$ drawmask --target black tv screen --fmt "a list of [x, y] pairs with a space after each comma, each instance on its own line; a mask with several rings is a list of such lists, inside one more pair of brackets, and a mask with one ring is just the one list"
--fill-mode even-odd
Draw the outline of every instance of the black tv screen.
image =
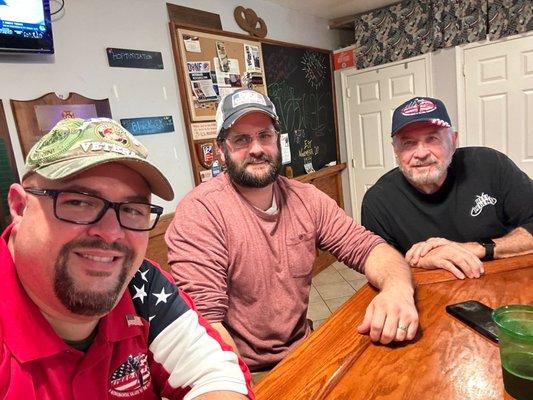
[[5, 52], [32, 53], [54, 53], [49, 0], [0, 0], [0, 51]]

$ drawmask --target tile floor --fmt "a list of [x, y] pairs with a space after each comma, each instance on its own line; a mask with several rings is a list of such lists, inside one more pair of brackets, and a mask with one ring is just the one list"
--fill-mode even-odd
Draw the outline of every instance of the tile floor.
[[314, 329], [316, 329], [338, 308], [346, 301], [361, 287], [367, 282], [365, 276], [356, 272], [340, 262], [336, 262], [312, 278], [312, 284], [310, 294], [308, 313], [307, 317], [313, 321]]

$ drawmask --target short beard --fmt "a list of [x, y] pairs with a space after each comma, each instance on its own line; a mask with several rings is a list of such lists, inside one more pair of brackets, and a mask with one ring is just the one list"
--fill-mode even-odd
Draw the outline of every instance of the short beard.
[[415, 186], [437, 185], [443, 177], [447, 172], [448, 168], [452, 161], [453, 153], [440, 165], [437, 165], [433, 172], [428, 171], [427, 173], [423, 175], [419, 173], [415, 174], [412, 167], [410, 169], [409, 167], [405, 168], [399, 163], [399, 168], [405, 177]]
[[[75, 240], [68, 243], [62, 247], [57, 261], [55, 267], [54, 288], [55, 294], [64, 306], [71, 312], [78, 315], [91, 316], [95, 316], [104, 315], [111, 311], [117, 301], [118, 296], [124, 287], [126, 279], [133, 263], [134, 253], [131, 249], [118, 243], [108, 244], [101, 240], [102, 239], [96, 239]], [[90, 248], [97, 248], [107, 250], [113, 250], [122, 252], [125, 256], [123, 264], [115, 286], [104, 292], [96, 292], [79, 288], [69, 272], [67, 262], [72, 249], [77, 247]]]
[[277, 156], [275, 159], [265, 154], [258, 158], [258, 159], [269, 163], [270, 167], [267, 173], [259, 177], [249, 173], [246, 169], [247, 164], [255, 160], [254, 158], [248, 157], [241, 166], [234, 162], [230, 155], [226, 146], [224, 144], [224, 154], [228, 173], [231, 179], [234, 183], [244, 187], [264, 188], [274, 182], [278, 176], [280, 172], [282, 164], [281, 161], [281, 153], [279, 150]]

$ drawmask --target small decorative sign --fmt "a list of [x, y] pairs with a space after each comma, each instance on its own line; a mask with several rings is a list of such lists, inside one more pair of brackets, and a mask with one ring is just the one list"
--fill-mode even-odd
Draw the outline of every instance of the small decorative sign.
[[191, 123], [191, 127], [193, 139], [194, 140], [209, 139], [213, 139], [217, 137], [216, 130], [216, 122], [212, 122]]
[[355, 66], [356, 59], [356, 55], [355, 44], [335, 51], [333, 53], [333, 60], [334, 70], [338, 70]]
[[157, 69], [163, 69], [162, 53], [158, 52], [139, 50], [116, 48], [107, 48], [106, 50], [109, 66], [114, 67], [136, 68]]
[[157, 116], [155, 117], [147, 117], [135, 118], [121, 119], [120, 121], [122, 126], [134, 135], [143, 135], [163, 133], [169, 132], [173, 132], [174, 128], [172, 116]]

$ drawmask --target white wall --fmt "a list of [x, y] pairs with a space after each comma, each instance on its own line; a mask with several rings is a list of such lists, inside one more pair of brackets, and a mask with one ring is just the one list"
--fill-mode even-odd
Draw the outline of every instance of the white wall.
[[455, 53], [455, 47], [443, 49], [431, 53], [431, 66], [433, 93], [433, 97], [437, 98], [443, 101], [446, 106], [449, 115], [454, 129], [458, 130], [458, 115], [457, 92], [456, 60]]
[[[69, 92], [75, 92], [94, 99], [109, 98], [113, 119], [148, 116], [173, 115], [176, 132], [138, 137], [149, 149], [150, 157], [164, 172], [174, 187], [177, 196], [173, 202], [156, 201], [165, 207], [165, 212], [172, 212], [178, 200], [194, 186], [172, 52], [165, 0], [66, 0], [65, 9], [53, 21], [55, 52], [54, 56], [32, 55], [12, 55], [0, 54], [0, 94], [4, 107], [19, 173], [22, 171], [23, 161], [9, 99], [30, 100], [52, 91], [66, 96]], [[233, 11], [238, 5], [253, 8], [268, 26], [268, 38], [329, 49], [337, 47], [339, 40], [338, 33], [327, 29], [327, 20], [305, 15], [265, 1], [257, 0], [212, 0], [203, 2], [184, 0], [169, 2], [220, 14], [223, 30], [243, 33], [234, 20]], [[162, 52], [164, 70], [109, 68], [105, 51], [106, 47], [128, 48]]]

